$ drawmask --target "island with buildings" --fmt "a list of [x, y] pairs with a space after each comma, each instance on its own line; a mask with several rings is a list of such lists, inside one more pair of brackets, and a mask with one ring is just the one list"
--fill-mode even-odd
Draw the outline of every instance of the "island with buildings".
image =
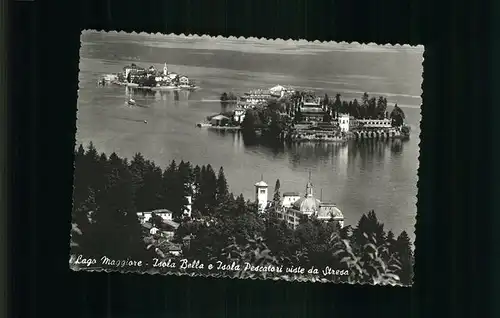
[[273, 138], [292, 141], [317, 141], [342, 142], [352, 139], [358, 140], [369, 139], [385, 140], [390, 139], [406, 139], [410, 137], [410, 128], [405, 123], [405, 116], [403, 110], [396, 104], [391, 112], [387, 111], [387, 100], [383, 97], [369, 97], [367, 93], [362, 96], [361, 103], [356, 99], [350, 102], [342, 101], [339, 93], [332, 101], [327, 95], [319, 96], [313, 91], [301, 91], [288, 87], [278, 85], [267, 90], [254, 90], [239, 96], [232, 94], [223, 93], [221, 97], [221, 103], [234, 105], [232, 110], [221, 113], [208, 117], [206, 122], [197, 124], [198, 127], [216, 129], [228, 129], [262, 133], [267, 133]]
[[174, 90], [179, 89], [194, 90], [198, 88], [193, 80], [184, 75], [169, 71], [167, 64], [166, 62], [162, 70], [157, 70], [153, 65], [146, 69], [133, 63], [123, 68], [122, 72], [115, 74], [107, 74], [100, 78], [98, 82], [99, 85], [113, 84], [116, 85], [155, 90]]

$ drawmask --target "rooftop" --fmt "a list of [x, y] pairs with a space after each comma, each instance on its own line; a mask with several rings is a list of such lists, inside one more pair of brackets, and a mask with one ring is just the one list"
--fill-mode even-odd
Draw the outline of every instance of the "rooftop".
[[217, 115], [213, 117], [210, 119], [220, 120], [225, 119], [229, 119], [229, 118], [223, 115]]
[[257, 187], [268, 187], [268, 184], [262, 180], [258, 182], [254, 185]]
[[171, 220], [163, 220], [163, 224], [164, 223], [174, 228], [175, 229], [177, 229], [179, 227], [179, 223], [175, 222]]
[[166, 209], [157, 209], [155, 210], [154, 210], [150, 213], [172, 213], [170, 210]]
[[334, 205], [330, 205], [326, 206], [325, 204], [321, 204], [320, 208], [318, 211], [317, 217], [321, 219], [327, 219], [332, 218], [338, 220], [343, 220], [344, 218], [343, 214], [342, 213], [339, 208], [338, 208]]

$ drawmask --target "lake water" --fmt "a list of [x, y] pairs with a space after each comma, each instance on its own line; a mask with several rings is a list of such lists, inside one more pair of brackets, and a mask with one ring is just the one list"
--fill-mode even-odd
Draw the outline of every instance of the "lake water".
[[[169, 42], [162, 42], [160, 37], [147, 41], [139, 35], [128, 37], [122, 35], [88, 34], [83, 37], [80, 65], [77, 131], [77, 143], [88, 144], [91, 140], [99, 151], [107, 153], [115, 152], [121, 156], [130, 158], [138, 151], [164, 168], [172, 160], [184, 160], [199, 165], [210, 164], [216, 169], [223, 165], [231, 191], [236, 194], [243, 193], [246, 198], [254, 198], [253, 184], [260, 180], [261, 174], [270, 186], [271, 198], [275, 180], [280, 178], [282, 192], [295, 191], [304, 192], [310, 170], [316, 196], [324, 201], [335, 202], [344, 213], [347, 224], [356, 224], [362, 214], [374, 209], [386, 228], [398, 234], [405, 229], [413, 240], [416, 208], [420, 108], [421, 52], [355, 51], [317, 49], [305, 48], [303, 53], [285, 48], [278, 50], [255, 50], [255, 43], [214, 47], [212, 43], [174, 39]], [[396, 102], [402, 106], [412, 130], [411, 140], [404, 142], [380, 142], [350, 143], [346, 145], [328, 144], [304, 144], [275, 149], [261, 145], [246, 146], [240, 134], [228, 133], [224, 134], [197, 128], [195, 124], [204, 120], [206, 116], [222, 111], [218, 98], [223, 91], [241, 93], [254, 88], [268, 88], [278, 84], [310, 89], [333, 96], [338, 92], [346, 99], [360, 98], [363, 91], [376, 96], [386, 96], [391, 106]], [[201, 88], [194, 92], [159, 92], [146, 96], [137, 93], [133, 96], [139, 107], [131, 107], [126, 104], [129, 93], [126, 88], [114, 86], [97, 87], [96, 80], [104, 73], [115, 73], [132, 62], [148, 68], [151, 64], [160, 69], [166, 61], [170, 70], [187, 75], [196, 81]]]

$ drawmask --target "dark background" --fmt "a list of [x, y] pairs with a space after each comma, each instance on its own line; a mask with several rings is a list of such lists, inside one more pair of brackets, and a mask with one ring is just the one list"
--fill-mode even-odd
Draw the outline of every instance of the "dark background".
[[[324, 0], [191, 0], [161, 1], [130, 0], [54, 1], [19, 1], [10, 3], [9, 74], [10, 85], [9, 150], [10, 216], [9, 220], [11, 317], [193, 317], [311, 317], [315, 316], [376, 317], [490, 317], [493, 297], [489, 296], [493, 284], [491, 273], [496, 266], [491, 262], [491, 239], [493, 184], [497, 172], [492, 170], [494, 105], [490, 81], [495, 77], [491, 66], [493, 34], [488, 28], [493, 7], [485, 1], [444, 1], [390, 0], [382, 1]], [[74, 135], [75, 131], [79, 42], [80, 30], [87, 29], [246, 36], [274, 38], [347, 41], [425, 45], [422, 122], [416, 251], [416, 282], [413, 288], [400, 288], [193, 278], [70, 272], [68, 266]]]

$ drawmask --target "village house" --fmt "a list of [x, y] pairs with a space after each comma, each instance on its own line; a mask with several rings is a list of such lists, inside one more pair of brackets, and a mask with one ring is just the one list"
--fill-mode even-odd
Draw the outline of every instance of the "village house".
[[190, 83], [189, 78], [186, 76], [180, 76], [179, 78], [179, 82], [182, 84], [187, 85]]
[[160, 217], [164, 220], [172, 220], [172, 212], [166, 209], [157, 209], [157, 210], [142, 212], [137, 212], [137, 215], [142, 224], [150, 221], [153, 215], [156, 215]]
[[[141, 212], [137, 212], [137, 216], [141, 223], [143, 224], [150, 221], [153, 215], [154, 214], [162, 218], [163, 221], [168, 223], [169, 222], [173, 220], [173, 212], [167, 209], [155, 209], [157, 210]], [[188, 203], [183, 212], [184, 216], [189, 217], [191, 217], [192, 209], [192, 196], [188, 195], [186, 198], [188, 202]], [[175, 225], [175, 223], [171, 224]]]
[[214, 126], [222, 126], [229, 122], [230, 119], [227, 117], [223, 115], [216, 115], [210, 119], [210, 123]]

